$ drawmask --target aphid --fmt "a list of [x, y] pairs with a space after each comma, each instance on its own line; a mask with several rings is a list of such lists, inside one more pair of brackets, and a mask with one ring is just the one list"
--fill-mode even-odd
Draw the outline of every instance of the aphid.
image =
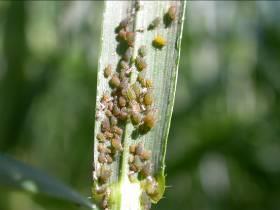
[[154, 29], [159, 26], [161, 20], [160, 17], [156, 17], [150, 24], [149, 23], [148, 30], [150, 30]]
[[154, 111], [149, 111], [146, 116], [145, 116], [143, 120], [144, 122], [144, 128], [148, 129], [148, 130], [154, 127], [156, 122], [156, 117]]
[[131, 173], [128, 175], [130, 182], [132, 182], [133, 183], [137, 181], [137, 173]]
[[105, 141], [105, 137], [103, 133], [98, 133], [96, 136], [96, 137], [100, 142], [104, 142]]
[[135, 60], [135, 64], [139, 72], [140, 71], [144, 71], [142, 70], [146, 69], [147, 65], [146, 61], [141, 57], [139, 56], [137, 56]]
[[133, 164], [136, 168], [138, 172], [139, 171], [142, 169], [143, 165], [143, 164], [139, 156], [137, 155], [135, 155], [134, 158]]
[[111, 100], [109, 103], [108, 101], [107, 108], [108, 110], [112, 112], [113, 108], [113, 102]]
[[158, 184], [154, 178], [150, 177], [149, 176], [146, 180], [144, 187], [145, 190], [147, 194], [152, 195], [156, 194], [158, 190]]
[[103, 95], [101, 99], [102, 104], [103, 103], [107, 103], [109, 101], [111, 97], [110, 98], [110, 94], [107, 90]]
[[131, 87], [134, 91], [136, 95], [136, 97], [139, 97], [141, 92], [140, 84], [137, 82], [136, 82], [132, 85], [131, 86]]
[[144, 57], [147, 55], [147, 50], [146, 46], [143, 45], [139, 47], [141, 48], [138, 49], [138, 52], [139, 56]]
[[150, 91], [148, 92], [144, 95], [143, 102], [146, 106], [151, 105], [152, 105], [154, 101], [153, 95]]
[[119, 64], [121, 69], [128, 69], [129, 67], [129, 65], [127, 61], [123, 60], [122, 61], [121, 60]]
[[110, 123], [108, 118], [104, 118], [104, 119], [101, 124], [101, 128], [102, 132], [109, 131], [110, 129]]
[[146, 79], [146, 80], [145, 84], [146, 88], [152, 88], [153, 86], [153, 81], [149, 79]]
[[113, 138], [111, 142], [114, 149], [118, 151], [122, 151], [123, 149], [120, 138]]
[[131, 110], [131, 112], [134, 112], [139, 113], [141, 110], [139, 103], [135, 100], [133, 100], [129, 102], [129, 107]]
[[172, 21], [174, 21], [176, 17], [176, 7], [174, 6], [170, 6], [167, 13], [168, 18]]
[[108, 148], [103, 144], [98, 144], [98, 148], [97, 146], [98, 152], [103, 153], [111, 153], [111, 150]]
[[128, 47], [123, 56], [123, 59], [128, 62], [130, 61], [133, 54], [133, 48], [132, 47]]
[[151, 156], [151, 151], [147, 150], [144, 150], [140, 156], [141, 159], [145, 161], [145, 160], [149, 160]]
[[143, 86], [141, 87], [145, 87], [146, 83], [146, 81], [143, 74], [139, 73], [137, 78], [138, 82]]
[[111, 175], [111, 170], [106, 168], [104, 165], [102, 165], [99, 170], [99, 178], [102, 183], [106, 183], [110, 177]]
[[133, 46], [134, 45], [135, 37], [135, 33], [133, 32], [127, 32], [126, 35], [126, 41], [129, 46]]
[[114, 104], [112, 114], [113, 112], [114, 116], [118, 116], [120, 114], [120, 110], [118, 106], [116, 105], [118, 104]]
[[122, 135], [123, 131], [122, 129], [117, 126], [113, 126], [112, 129], [113, 132], [118, 135]]
[[122, 96], [120, 96], [118, 100], [120, 108], [121, 107], [127, 106], [126, 105], [126, 99]]
[[128, 161], [129, 164], [133, 163], [134, 159], [134, 156], [132, 155], [130, 155]]
[[113, 138], [113, 134], [111, 132], [107, 131], [105, 131], [104, 134], [107, 139], [112, 139]]
[[132, 164], [129, 165], [129, 169], [132, 171], [137, 172], [138, 171], [136, 166], [132, 163]]
[[108, 164], [111, 164], [113, 161], [112, 157], [110, 155], [106, 155], [106, 159]]
[[134, 91], [130, 86], [128, 89], [127, 87], [126, 96], [127, 97], [129, 101], [135, 100], [136, 99], [136, 95]]
[[140, 172], [143, 177], [147, 177], [151, 175], [152, 170], [152, 166], [150, 162], [148, 162], [144, 164]]
[[138, 143], [136, 146], [135, 150], [135, 154], [141, 156], [144, 150], [144, 146], [143, 143]]
[[131, 116], [131, 120], [132, 124], [136, 125], [140, 124], [140, 123], [142, 119], [142, 117], [140, 113], [138, 112], [139, 113], [135, 112], [132, 112], [130, 118]]
[[112, 72], [112, 68], [111, 65], [109, 65], [105, 67], [104, 71], [104, 75], [107, 79], [110, 75], [111, 77]]
[[130, 153], [133, 154], [135, 153], [136, 145], [134, 144], [132, 145], [130, 145], [129, 150]]
[[104, 153], [100, 153], [98, 156], [98, 162], [101, 163], [106, 163], [107, 160], [105, 154]]
[[111, 111], [110, 110], [106, 110], [105, 113], [105, 114], [107, 117], [111, 117], [112, 115]]
[[117, 125], [118, 121], [116, 117], [115, 116], [111, 116], [110, 120], [111, 126], [113, 126]]
[[155, 37], [153, 41], [153, 46], [160, 49], [165, 46], [167, 42], [166, 39], [159, 35]]
[[110, 85], [114, 88], [119, 87], [120, 83], [120, 80], [118, 75], [116, 74], [114, 74], [111, 79], [110, 81]]
[[123, 121], [127, 120], [128, 116], [127, 110], [126, 107], [123, 107], [120, 112], [119, 117], [122, 121]]
[[127, 88], [129, 84], [128, 79], [127, 77], [126, 79], [126, 74], [125, 70], [122, 69], [120, 75], [122, 80], [120, 85], [119, 88], [120, 89], [122, 90]]

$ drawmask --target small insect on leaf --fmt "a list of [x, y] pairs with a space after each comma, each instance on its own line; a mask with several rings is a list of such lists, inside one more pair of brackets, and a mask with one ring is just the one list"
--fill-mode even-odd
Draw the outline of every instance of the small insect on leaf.
[[154, 47], [160, 49], [165, 46], [167, 42], [165, 38], [159, 35], [155, 37], [152, 44], [153, 44]]
[[120, 80], [118, 75], [116, 74], [114, 74], [111, 79], [110, 82], [111, 87], [116, 88], [117, 86], [118, 88], [120, 84]]
[[105, 78], [109, 78], [107, 77], [111, 76], [112, 72], [112, 68], [111, 65], [107, 65], [109, 66], [106, 66], [104, 70], [104, 74]]
[[140, 46], [140, 48], [138, 50], [138, 52], [139, 56], [144, 57], [147, 55], [147, 49], [145, 45], [144, 45]]
[[134, 45], [135, 37], [135, 33], [133, 32], [127, 32], [126, 35], [126, 39], [128, 46], [133, 46]]
[[150, 24], [149, 23], [148, 30], [150, 30], [154, 29], [159, 26], [161, 19], [160, 17], [156, 17]]
[[140, 71], [144, 71], [142, 70], [146, 69], [147, 65], [146, 61], [144, 60], [145, 59], [139, 56], [137, 56], [135, 60], [135, 64], [139, 72]]
[[170, 6], [168, 10], [167, 14], [170, 19], [170, 20], [174, 21], [176, 17], [176, 7], [174, 6]]

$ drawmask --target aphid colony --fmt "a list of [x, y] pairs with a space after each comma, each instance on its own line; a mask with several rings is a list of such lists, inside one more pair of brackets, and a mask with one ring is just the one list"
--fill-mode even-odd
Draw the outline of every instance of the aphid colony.
[[[135, 32], [129, 30], [129, 26], [131, 22], [131, 17], [127, 17], [120, 22], [117, 28], [117, 39], [125, 50], [115, 70], [109, 63], [104, 69], [104, 77], [108, 79], [108, 83], [111, 88], [110, 91], [104, 93], [100, 100], [100, 106], [97, 112], [97, 117], [101, 119], [100, 132], [95, 135], [98, 141], [97, 149], [98, 153], [98, 162], [93, 173], [94, 183], [93, 194], [100, 197], [102, 209], [110, 209], [110, 194], [109, 181], [112, 173], [110, 166], [116, 158], [123, 150], [122, 139], [123, 129], [126, 123], [132, 123], [136, 130], [143, 134], [147, 132], [155, 126], [156, 122], [156, 110], [154, 107], [153, 81], [144, 77], [148, 66], [144, 57], [148, 54], [146, 46], [140, 46], [137, 52], [137, 57], [133, 57], [135, 37]], [[146, 210], [150, 209], [151, 205], [150, 197], [156, 194], [158, 190], [158, 184], [153, 176], [153, 168], [150, 160], [152, 153], [144, 148], [144, 144], [140, 142], [141, 143], [130, 145], [129, 150], [130, 155], [128, 164], [130, 171], [128, 175], [131, 182], [140, 179], [143, 192], [140, 199], [142, 208]], [[166, 44], [166, 40], [160, 36], [156, 36], [152, 43], [156, 47], [161, 48]], [[160, 18], [156, 17], [147, 28], [151, 30], [159, 26], [160, 22]], [[175, 20], [176, 8], [170, 7], [167, 13], [171, 20]], [[130, 74], [138, 72], [137, 81], [131, 83], [130, 78]], [[141, 7], [137, 0], [135, 10], [138, 11]]]

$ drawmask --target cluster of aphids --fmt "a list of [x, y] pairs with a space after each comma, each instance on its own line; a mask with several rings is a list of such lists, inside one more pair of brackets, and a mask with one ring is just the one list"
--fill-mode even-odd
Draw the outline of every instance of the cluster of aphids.
[[[129, 29], [132, 17], [129, 17], [122, 20], [116, 30], [117, 34], [117, 39], [123, 49], [125, 49], [115, 70], [109, 63], [104, 69], [104, 77], [108, 79], [109, 86], [111, 87], [111, 91], [105, 92], [100, 100], [100, 106], [97, 113], [98, 117], [102, 116], [100, 131], [96, 136], [99, 143], [97, 146], [99, 166], [94, 173], [94, 179], [97, 183], [95, 186], [94, 193], [101, 197], [101, 206], [105, 209], [109, 208], [110, 189], [108, 183], [112, 173], [110, 166], [119, 154], [123, 151], [122, 138], [124, 125], [128, 122], [132, 123], [135, 128], [140, 134], [144, 134], [154, 127], [156, 123], [156, 110], [153, 106], [154, 104], [153, 85], [153, 81], [144, 77], [147, 66], [145, 58], [147, 54], [147, 50], [144, 45], [137, 49], [137, 57], [133, 57], [135, 37], [135, 32]], [[139, 143], [130, 146], [129, 168], [130, 170], [129, 177], [131, 181], [141, 178], [141, 184], [145, 192], [141, 197], [141, 204], [144, 209], [150, 209], [150, 196], [154, 195], [157, 191], [158, 186], [156, 181], [152, 176], [151, 151], [145, 150], [143, 143]], [[160, 48], [166, 44], [166, 40], [158, 35], [153, 41], [154, 46]], [[165, 16], [171, 21], [175, 19], [176, 8], [171, 6]], [[160, 18], [155, 18], [148, 27], [148, 31], [156, 28], [160, 23]], [[129, 80], [132, 72], [138, 72], [137, 80], [133, 83]], [[140, 9], [138, 0], [135, 9], [136, 11]]]

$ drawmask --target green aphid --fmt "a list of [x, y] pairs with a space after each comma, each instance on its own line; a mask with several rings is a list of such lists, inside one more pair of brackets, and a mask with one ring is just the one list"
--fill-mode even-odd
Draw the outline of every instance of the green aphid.
[[144, 58], [140, 57], [141, 56], [137, 56], [135, 60], [135, 64], [138, 70], [138, 71], [142, 71], [147, 68], [147, 64]]
[[147, 55], [147, 50], [146, 46], [142, 45], [138, 50], [138, 52], [139, 56], [144, 57]]

